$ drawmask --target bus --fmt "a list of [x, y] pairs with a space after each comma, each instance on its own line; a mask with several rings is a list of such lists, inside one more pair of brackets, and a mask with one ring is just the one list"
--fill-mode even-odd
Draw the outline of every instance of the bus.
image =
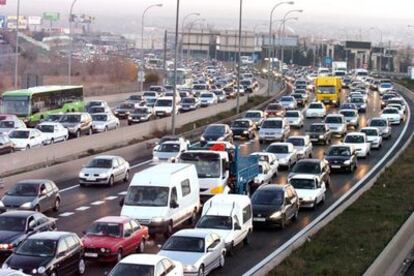
[[[190, 69], [181, 68], [177, 68], [177, 89], [191, 89], [193, 85], [193, 81], [192, 70]], [[173, 85], [174, 79], [174, 70], [168, 70], [167, 73], [166, 84], [169, 85]]]
[[26, 89], [17, 90], [4, 92], [2, 96], [1, 107], [1, 113], [16, 115], [21, 119], [29, 126], [34, 126], [49, 114], [69, 112], [79, 112], [84, 111], [85, 106], [83, 92], [83, 86], [40, 86]]

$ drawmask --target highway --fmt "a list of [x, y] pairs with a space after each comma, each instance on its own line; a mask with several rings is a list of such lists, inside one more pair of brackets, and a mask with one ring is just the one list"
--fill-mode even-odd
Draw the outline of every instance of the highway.
[[[368, 158], [359, 160], [358, 168], [354, 174], [340, 173], [331, 174], [332, 183], [327, 195], [325, 204], [316, 210], [302, 210], [297, 221], [283, 230], [271, 228], [255, 229], [250, 239], [250, 244], [245, 248], [238, 248], [233, 256], [227, 258], [224, 269], [215, 271], [212, 275], [241, 275], [251, 268], [294, 235], [325, 210], [342, 195], [346, 192], [375, 166], [391, 148], [401, 133], [404, 127], [405, 123], [398, 126], [393, 126], [393, 134], [391, 139], [385, 140], [381, 150], [373, 150]], [[68, 168], [73, 174], [73, 179], [62, 182], [57, 181], [63, 199], [61, 208], [58, 214], [51, 212], [45, 214], [58, 218], [58, 229], [76, 232], [80, 236], [90, 223], [101, 217], [111, 215], [119, 215], [121, 207], [118, 202], [126, 192], [128, 184], [122, 183], [111, 188], [105, 187], [96, 187], [80, 188], [77, 184], [78, 168], [72, 168], [69, 163]], [[369, 104], [366, 114], [360, 114], [360, 126], [364, 127], [368, 119], [379, 114], [381, 110], [380, 105], [380, 98], [377, 92], [372, 92], [368, 100]], [[242, 140], [237, 142], [243, 154], [248, 154], [255, 151], [262, 151], [267, 145], [260, 145], [257, 138], [250, 141]], [[136, 160], [131, 162], [132, 174], [152, 166], [151, 156], [137, 156]], [[88, 262], [87, 275], [102, 275], [110, 270], [113, 264], [107, 264]], [[148, 241], [146, 245], [146, 253], [156, 253], [164, 241], [159, 237], [154, 241]], [[291, 135], [303, 134], [312, 122], [320, 122], [320, 119], [306, 119], [304, 129], [291, 129]], [[323, 158], [323, 153], [328, 147], [314, 145], [313, 158]], [[281, 170], [278, 176], [274, 179], [272, 183], [286, 183], [287, 170]], [[414, 120], [411, 119], [408, 129], [413, 129]], [[409, 134], [405, 134], [400, 141], [404, 142]], [[341, 138], [334, 138], [332, 143], [338, 143]], [[413, 102], [407, 98], [408, 106], [413, 106]], [[335, 109], [330, 109], [328, 113], [335, 112]]]

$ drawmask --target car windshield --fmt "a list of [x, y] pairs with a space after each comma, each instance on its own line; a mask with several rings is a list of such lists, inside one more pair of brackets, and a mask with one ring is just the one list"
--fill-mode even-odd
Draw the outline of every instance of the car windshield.
[[202, 93], [200, 97], [203, 98], [213, 98], [213, 94], [207, 93], [203, 93], [203, 95]]
[[248, 121], [236, 120], [238, 121], [234, 121], [232, 125], [232, 127], [241, 128], [247, 128], [249, 127], [249, 123]]
[[154, 97], [158, 94], [155, 92], [144, 92], [143, 96], [146, 97]]
[[105, 112], [105, 108], [103, 107], [94, 107], [89, 109], [89, 113], [103, 113]]
[[30, 114], [29, 109], [30, 111], [30, 97], [28, 96], [4, 96], [2, 100], [1, 111], [3, 113], [9, 114], [13, 114], [19, 116], [26, 116]]
[[135, 101], [141, 101], [142, 100], [142, 96], [137, 95], [133, 95], [129, 97], [128, 100]]
[[26, 218], [22, 217], [2, 216], [0, 216], [0, 231], [6, 231], [21, 232], [25, 231], [26, 227]]
[[0, 128], [14, 128], [15, 122], [13, 121], [0, 121]]
[[133, 113], [134, 114], [145, 114], [149, 113], [147, 108], [138, 108], [134, 110]]
[[325, 123], [332, 124], [342, 124], [343, 122], [341, 117], [337, 116], [330, 116], [326, 117]]
[[24, 183], [18, 183], [9, 190], [9, 191], [5, 193], [10, 196], [34, 196], [38, 195], [38, 189], [39, 185], [38, 184]]
[[298, 118], [300, 116], [299, 113], [300, 112], [296, 112], [288, 111], [287, 113], [286, 111], [285, 117], [290, 118]]
[[323, 106], [320, 104], [316, 103], [312, 103], [309, 105], [309, 109], [323, 109]]
[[208, 135], [223, 135], [225, 131], [225, 127], [223, 126], [216, 126], [212, 125], [214, 126], [208, 126], [205, 131], [204, 133]]
[[379, 136], [377, 129], [362, 129], [361, 132], [366, 134], [368, 136]]
[[48, 115], [45, 120], [45, 121], [56, 122], [60, 120], [62, 116], [63, 115], [54, 114], [56, 115], [51, 114], [53, 115]]
[[28, 239], [24, 241], [23, 241], [21, 245], [16, 249], [15, 254], [22, 255], [41, 257], [50, 257], [54, 256], [56, 249], [57, 241], [53, 240], [49, 240], [45, 239], [46, 240], [38, 239]]
[[161, 144], [158, 150], [160, 152], [168, 152], [172, 153], [175, 152], [179, 152], [180, 150], [180, 146], [179, 144], [165, 143], [163, 144]]
[[383, 127], [387, 126], [387, 121], [385, 120], [373, 120], [370, 122], [370, 126], [377, 127]]
[[233, 225], [231, 216], [216, 216], [206, 215], [201, 217], [197, 224], [196, 228], [216, 229], [223, 230], [231, 230]]
[[347, 135], [345, 138], [344, 142], [347, 143], [364, 143], [365, 141], [364, 142], [364, 137], [361, 135]]
[[396, 109], [384, 109], [383, 112], [383, 114], [399, 114], [398, 110]]
[[267, 108], [265, 109], [270, 110], [282, 110], [283, 108], [283, 107], [277, 104], [275, 104], [271, 105], [267, 106]]
[[120, 104], [118, 108], [119, 109], [132, 109], [134, 108], [134, 104], [130, 103], [122, 103], [124, 104]]
[[314, 189], [316, 188], [316, 184], [314, 180], [312, 179], [300, 179], [294, 178], [290, 180], [290, 184], [296, 189]]
[[293, 98], [289, 96], [285, 97], [283, 97], [279, 100], [282, 102], [292, 102], [293, 100]]
[[193, 98], [184, 98], [182, 101], [182, 103], [191, 103], [189, 104], [195, 103], [195, 99]]
[[194, 85], [193, 88], [193, 90], [207, 90], [208, 89], [206, 85]]
[[273, 206], [278, 207], [282, 206], [284, 201], [284, 194], [283, 190], [275, 189], [274, 190], [270, 189], [265, 189], [261, 190], [259, 189], [253, 194], [252, 199], [252, 204], [255, 205], [269, 205]]
[[390, 88], [393, 86], [389, 83], [384, 83], [380, 85], [382, 86], [380, 87], [385, 88]]
[[289, 147], [285, 145], [270, 145], [267, 149], [266, 151], [271, 153], [280, 154], [288, 154], [289, 152]]
[[364, 101], [362, 97], [353, 97], [352, 99], [351, 97], [351, 102], [354, 103], [363, 103]]
[[54, 126], [52, 125], [38, 125], [36, 128], [40, 130], [41, 132], [48, 133], [53, 133], [54, 131]]
[[342, 111], [340, 112], [343, 116], [344, 114], [344, 117], [356, 117], [356, 112], [352, 111]]
[[304, 146], [305, 144], [305, 140], [301, 138], [288, 138], [287, 142], [290, 143], [291, 143], [295, 146]]
[[87, 106], [88, 107], [101, 106], [102, 103], [98, 101], [92, 101], [88, 103]]
[[333, 147], [328, 151], [327, 156], [351, 156], [351, 151], [349, 147]]
[[281, 120], [268, 120], [264, 121], [261, 127], [262, 128], [273, 128], [278, 129], [282, 128], [283, 123], [282, 122]]
[[143, 276], [151, 276], [155, 275], [154, 272], [154, 266], [150, 265], [135, 264], [125, 263], [118, 263], [109, 274], [109, 276], [121, 276], [119, 275], [126, 276], [138, 276], [136, 275]]
[[14, 139], [25, 139], [29, 138], [30, 131], [20, 131], [14, 130], [16, 131], [12, 131], [9, 135], [9, 138]]
[[95, 121], [107, 121], [108, 116], [105, 114], [94, 114], [96, 115], [92, 115], [92, 120]]
[[310, 131], [313, 132], [325, 132], [325, 126], [320, 124], [312, 124], [310, 127]]
[[173, 100], [165, 99], [160, 99], [156, 101], [155, 106], [160, 107], [171, 107], [173, 102], [171, 101]]
[[298, 162], [294, 167], [292, 170], [292, 172], [296, 173], [313, 174], [317, 174], [321, 173], [321, 167], [319, 163], [320, 162], [308, 162], [304, 161], [306, 162]]
[[204, 251], [205, 245], [204, 238], [193, 237], [175, 236], [171, 236], [167, 241], [161, 249], [161, 250], [172, 251], [193, 252], [195, 252], [204, 253], [205, 249]]
[[126, 205], [135, 206], [159, 207], [167, 206], [168, 202], [169, 192], [169, 187], [147, 186], [130, 186], [128, 189], [124, 204]]
[[112, 159], [94, 158], [96, 159], [91, 160], [86, 167], [87, 168], [100, 168], [107, 169], [112, 168]]
[[102, 236], [121, 237], [121, 225], [117, 223], [101, 222], [95, 222], [87, 229], [86, 233], [87, 235]]
[[336, 88], [333, 86], [322, 86], [318, 87], [318, 92], [322, 94], [335, 94], [336, 92]]
[[80, 122], [81, 118], [81, 116], [79, 115], [63, 115], [61, 119], [60, 118], [60, 122], [65, 123], [76, 123]]
[[257, 112], [247, 112], [245, 115], [246, 118], [261, 118], [261, 113]]

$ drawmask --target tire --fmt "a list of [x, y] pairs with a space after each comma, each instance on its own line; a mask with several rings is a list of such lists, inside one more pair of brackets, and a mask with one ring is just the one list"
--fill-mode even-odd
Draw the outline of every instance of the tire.
[[108, 185], [109, 187], [113, 187], [114, 185], [114, 178], [115, 177], [111, 176], [108, 181]]
[[86, 270], [86, 266], [85, 262], [83, 258], [82, 257], [79, 261], [78, 265], [77, 274], [80, 275], [84, 275]]
[[317, 201], [317, 200], [316, 198], [312, 206], [312, 209], [315, 210], [317, 209], [317, 204], [318, 206]]
[[137, 251], [139, 253], [144, 253], [145, 249], [145, 239], [141, 239], [141, 240], [138, 246]]
[[225, 253], [222, 253], [219, 260], [219, 268], [223, 268], [225, 264]]
[[58, 212], [60, 206], [60, 202], [61, 202], [60, 198], [56, 198], [55, 201], [53, 208], [53, 211]]
[[200, 276], [205, 276], [204, 265], [201, 265], [198, 271], [197, 275]]
[[243, 240], [243, 244], [246, 246], [250, 244], [250, 238], [249, 240], [250, 236], [250, 231]]
[[80, 183], [79, 186], [83, 188], [84, 187], [85, 187], [87, 186], [83, 183]]
[[129, 176], [130, 178], [129, 173], [129, 172], [128, 170], [125, 174], [123, 181], [126, 182], [130, 181], [129, 180]]
[[104, 132], [107, 132], [108, 130], [107, 126], [106, 128], [105, 126]]
[[54, 144], [54, 139], [52, 138], [50, 142], [50, 144]]
[[116, 256], [116, 262], [119, 263], [122, 259], [123, 256], [122, 249], [119, 249]]
[[312, 158], [313, 157], [311, 152], [310, 154], [309, 152], [309, 158]]
[[197, 212], [195, 211], [194, 210], [189, 220], [189, 225], [194, 226], [195, 226], [197, 219]]

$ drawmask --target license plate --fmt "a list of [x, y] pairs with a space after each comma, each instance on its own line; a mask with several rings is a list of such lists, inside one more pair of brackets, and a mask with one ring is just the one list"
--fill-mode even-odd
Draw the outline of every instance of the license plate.
[[309, 140], [314, 141], [318, 141], [318, 138], [312, 138]]
[[339, 165], [333, 165], [330, 167], [338, 169], [342, 167]]
[[253, 221], [264, 222], [267, 220], [264, 218], [259, 218], [255, 217], [254, 216]]
[[95, 178], [91, 177], [86, 179], [89, 181], [95, 181], [97, 179]]
[[85, 252], [84, 256], [85, 254], [85, 257], [89, 257], [96, 258], [98, 257], [98, 254], [96, 253]]

